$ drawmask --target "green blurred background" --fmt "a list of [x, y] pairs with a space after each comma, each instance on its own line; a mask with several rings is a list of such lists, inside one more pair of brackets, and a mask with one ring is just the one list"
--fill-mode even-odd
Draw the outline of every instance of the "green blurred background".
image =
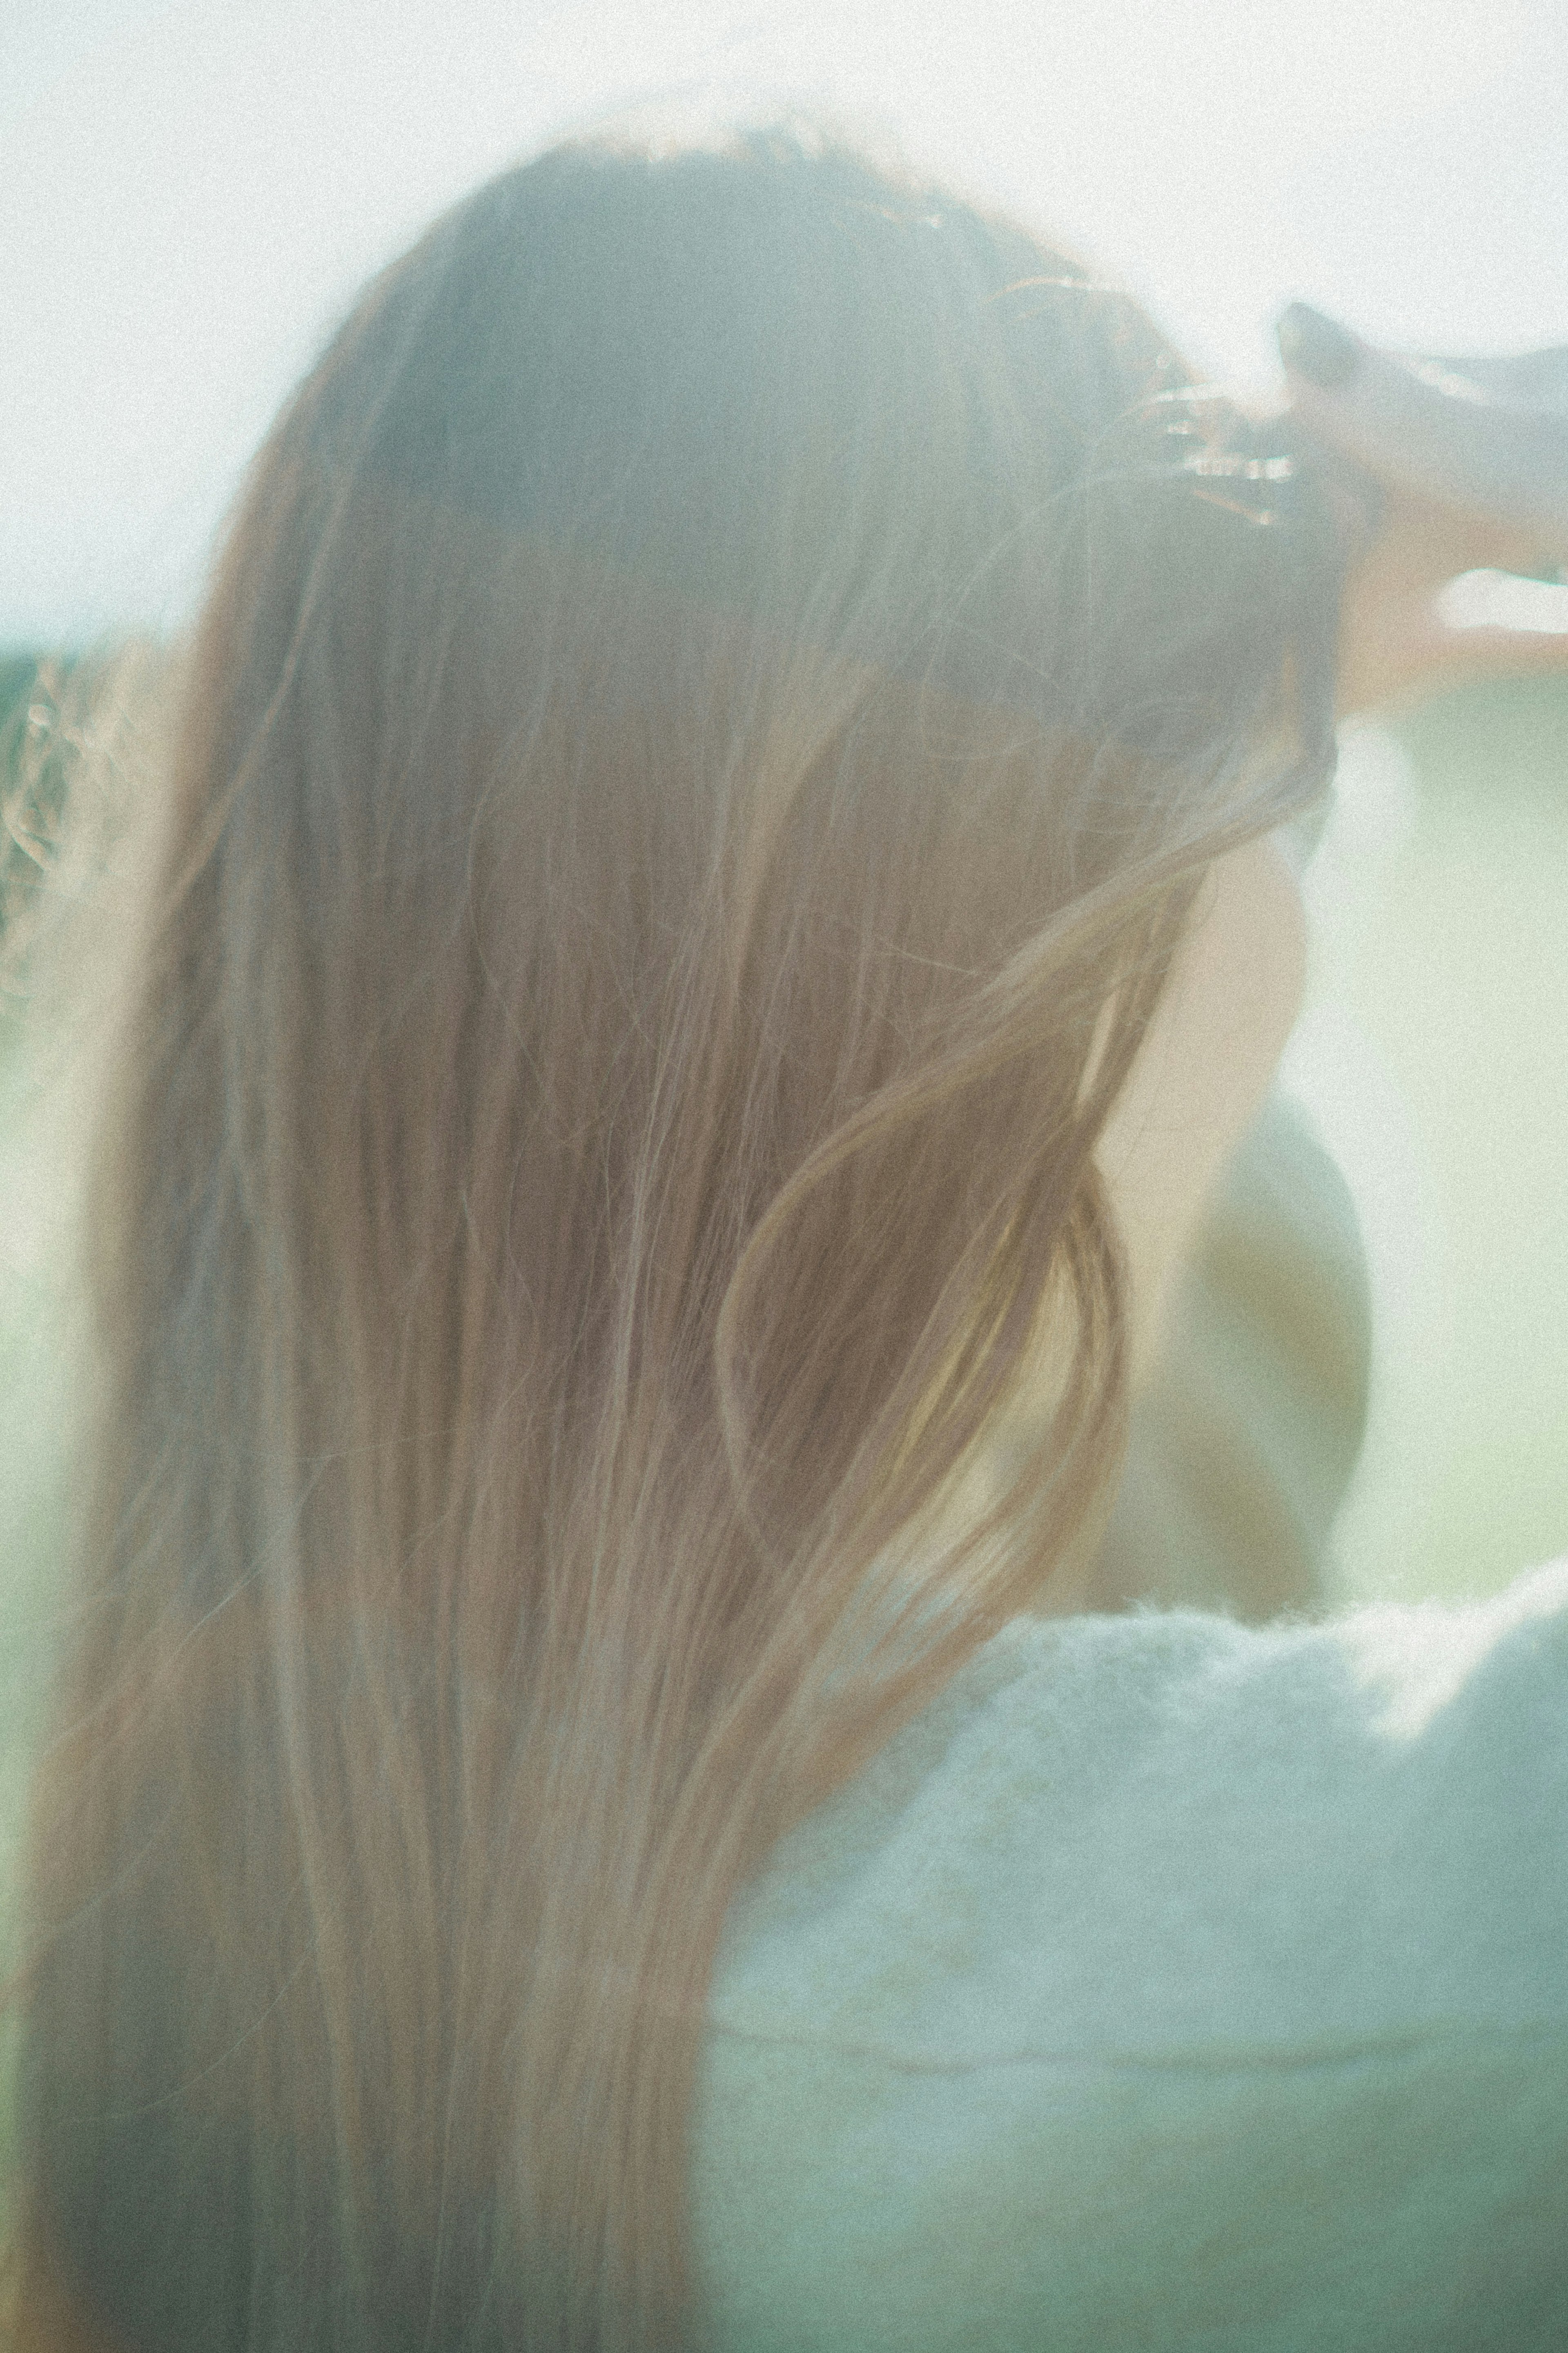
[[1336, 1529], [1338, 1593], [1344, 1599], [1464, 1595], [1494, 1590], [1519, 1570], [1568, 1549], [1568, 684], [1555, 680], [1474, 688], [1427, 704], [1395, 726], [1345, 737], [1336, 808], [1308, 875], [1313, 965], [1307, 1006], [1286, 1057], [1282, 1081], [1310, 1108], [1349, 1181], [1360, 1215], [1372, 1273], [1374, 1335], [1371, 1417], [1360, 1470]]

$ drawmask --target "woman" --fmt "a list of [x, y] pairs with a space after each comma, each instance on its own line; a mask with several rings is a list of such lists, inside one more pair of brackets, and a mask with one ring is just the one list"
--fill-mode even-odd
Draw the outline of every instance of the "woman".
[[[1468, 2290], [1520, 2332], [1563, 2308], [1551, 2221], [1562, 2042], [1521, 2042], [1518, 1954], [1547, 1947], [1542, 1813], [1523, 1854], [1485, 1777], [1462, 1853], [1441, 1823], [1497, 1721], [1542, 1723], [1562, 1694], [1562, 1584], [1464, 1634], [1493, 1675], [1452, 1767], [1430, 1733], [1452, 1651], [1419, 1636], [1084, 1615], [1136, 1365], [1205, 1192], [1264, 1090], [1300, 986], [1300, 916], [1273, 831], [1327, 786], [1341, 580], [1366, 527], [1356, 480], [1205, 396], [1138, 311], [1014, 229], [832, 152], [765, 138], [716, 155], [562, 151], [479, 192], [365, 293], [256, 459], [188, 661], [154, 893], [104, 1119], [92, 1223], [100, 1396], [79, 1614], [35, 1796], [16, 2341], [173, 2348], [1433, 2343]], [[1342, 2190], [1410, 2109], [1425, 2156], [1457, 2116], [1493, 2136], [1456, 2191], [1441, 2167]], [[1458, 1963], [1443, 1905], [1487, 1855], [1486, 1919]]]

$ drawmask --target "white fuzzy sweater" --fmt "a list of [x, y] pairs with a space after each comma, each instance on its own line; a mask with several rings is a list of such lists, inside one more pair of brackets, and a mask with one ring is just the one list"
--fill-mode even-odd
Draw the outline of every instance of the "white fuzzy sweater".
[[[791, 1834], [732, 1911], [718, 1968], [696, 2112], [693, 2186], [703, 2321], [715, 2353], [1384, 2353], [1568, 2348], [1568, 1562], [1474, 1608], [1418, 1607], [1253, 1626], [1191, 1607], [1015, 1624], [859, 1778]], [[1274, 1103], [1238, 1157], [1178, 1308], [1165, 1363], [1143, 1401], [1104, 1565], [1108, 1598], [1131, 1591], [1268, 1614], [1316, 1606], [1333, 1514], [1355, 1458], [1366, 1394], [1367, 1300], [1354, 1215], [1340, 1177], [1288, 1104]]]
[[1405, 1607], [1261, 1630], [1189, 1611], [1016, 1622], [858, 1778], [795, 1831], [731, 1914], [717, 1975], [698, 2099], [693, 2193], [707, 2341], [725, 2353], [1389, 2353], [1568, 2347], [1568, 1562], [1472, 1608]]

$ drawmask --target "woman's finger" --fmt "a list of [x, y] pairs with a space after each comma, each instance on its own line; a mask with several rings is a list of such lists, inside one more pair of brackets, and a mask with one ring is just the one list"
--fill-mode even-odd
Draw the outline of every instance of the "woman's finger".
[[1406, 357], [1383, 351], [1305, 304], [1293, 304], [1282, 316], [1278, 333], [1297, 412], [1309, 430], [1384, 481], [1469, 519], [1481, 535], [1466, 544], [1465, 564], [1533, 570], [1568, 557], [1568, 385], [1562, 352], [1530, 354], [1518, 361], [1471, 362]]
[[1568, 415], [1568, 345], [1516, 354], [1468, 354], [1427, 356], [1410, 364], [1418, 371], [1436, 370], [1457, 383], [1474, 386], [1498, 404], [1562, 409]]

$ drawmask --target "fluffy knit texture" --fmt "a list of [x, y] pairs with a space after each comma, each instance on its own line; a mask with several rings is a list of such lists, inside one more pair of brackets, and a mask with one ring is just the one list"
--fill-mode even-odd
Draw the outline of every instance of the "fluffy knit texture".
[[1367, 1286], [1353, 1208], [1339, 1174], [1292, 1107], [1276, 1100], [1237, 1158], [1175, 1306], [1164, 1356], [1138, 1408], [1127, 1473], [1101, 1565], [1106, 1599], [1140, 1592], [1178, 1606], [1013, 1625], [862, 1776], [787, 1838], [732, 1911], [717, 1973], [694, 2130], [694, 2193], [705, 2328], [721, 2353], [1470, 2353], [1568, 2347], [1568, 1562], [1532, 1575], [1490, 1602], [1235, 1622], [1320, 1608], [1333, 1515], [1357, 1454], [1367, 1395]]
[[1150, 2348], [1267, 2353], [1563, 2346], [1568, 2335], [1568, 1562], [1472, 1608], [1401, 1607], [1262, 1630], [1184, 1611], [1010, 1626], [860, 1777], [785, 1839], [732, 1912], [718, 1971], [697, 2116], [695, 2189], [708, 2342], [731, 2353]]

